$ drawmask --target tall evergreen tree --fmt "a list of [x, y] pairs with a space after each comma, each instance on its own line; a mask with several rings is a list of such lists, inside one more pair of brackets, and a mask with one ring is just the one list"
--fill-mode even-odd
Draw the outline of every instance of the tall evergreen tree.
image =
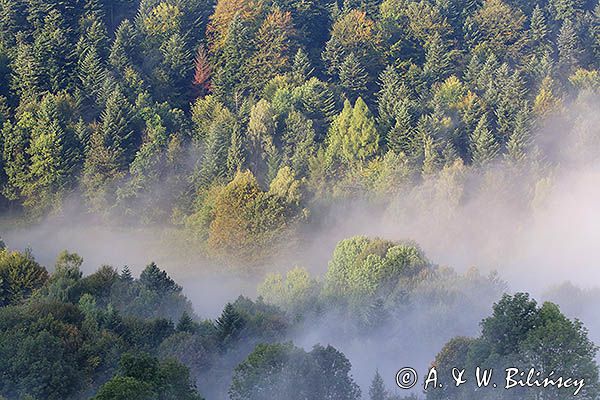
[[496, 141], [492, 132], [489, 127], [487, 116], [485, 114], [480, 120], [477, 126], [471, 136], [471, 159], [474, 165], [479, 166], [485, 166], [495, 159], [500, 150], [500, 146]]
[[528, 109], [526, 107], [519, 111], [516, 117], [514, 129], [508, 140], [507, 147], [507, 157], [514, 162], [520, 162], [524, 160], [530, 148], [532, 140], [531, 135], [531, 123]]
[[346, 57], [340, 66], [339, 73], [340, 84], [351, 101], [354, 101], [366, 92], [369, 79], [368, 74], [362, 66], [359, 59], [352, 53]]
[[388, 400], [388, 395], [383, 379], [377, 370], [369, 388], [369, 400]]
[[573, 23], [570, 19], [564, 21], [561, 27], [557, 41], [557, 43], [559, 54], [559, 58], [558, 65], [561, 72], [566, 76], [573, 72], [575, 67], [577, 66], [582, 53], [577, 33]]

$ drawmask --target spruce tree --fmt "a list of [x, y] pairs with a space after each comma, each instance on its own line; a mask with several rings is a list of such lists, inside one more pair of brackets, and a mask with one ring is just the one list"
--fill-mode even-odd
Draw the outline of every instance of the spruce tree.
[[530, 148], [532, 140], [531, 135], [531, 123], [528, 108], [525, 107], [520, 110], [515, 119], [515, 123], [513, 131], [509, 138], [507, 145], [507, 157], [512, 161], [517, 163], [523, 161], [527, 155], [528, 151]]
[[426, 80], [430, 83], [442, 81], [446, 79], [452, 72], [452, 66], [453, 62], [452, 57], [455, 52], [449, 49], [443, 38], [437, 32], [432, 36], [431, 36], [425, 45], [426, 50], [425, 61], [423, 68], [423, 72]]
[[315, 151], [315, 133], [312, 121], [308, 119], [299, 112], [294, 110], [290, 112], [285, 121], [285, 127], [282, 139], [283, 145], [283, 152], [284, 162], [292, 168], [295, 172], [301, 176], [308, 172], [308, 161]]
[[74, 185], [81, 159], [80, 145], [74, 133], [65, 123], [55, 96], [49, 94], [44, 97], [36, 114], [36, 123], [31, 135], [31, 142], [28, 150], [30, 161], [28, 183], [23, 189], [23, 193], [27, 198], [25, 205], [40, 211], [44, 211], [49, 207], [60, 207], [60, 197]]
[[23, 102], [36, 99], [42, 93], [44, 81], [43, 83], [42, 65], [40, 61], [34, 54], [32, 46], [23, 40], [19, 40], [16, 49], [16, 56], [12, 66], [13, 74], [11, 86]]
[[578, 34], [575, 29], [574, 25], [571, 20], [565, 20], [561, 27], [557, 41], [557, 45], [559, 53], [559, 60], [558, 65], [561, 72], [564, 76], [569, 76], [578, 64], [582, 54], [578, 37]]
[[133, 283], [134, 279], [128, 266], [126, 265], [125, 265], [122, 270], [120, 276], [121, 281], [125, 282], [130, 284]]
[[543, 11], [538, 4], [534, 9], [530, 18], [529, 38], [531, 42], [530, 45], [534, 53], [540, 56], [552, 49], [548, 42], [549, 29]]
[[177, 332], [181, 332], [194, 333], [196, 330], [196, 325], [194, 321], [187, 312], [184, 312], [181, 317], [176, 327]]
[[485, 114], [480, 120], [477, 126], [471, 136], [471, 141], [470, 145], [471, 153], [471, 159], [474, 165], [479, 166], [485, 166], [495, 159], [500, 150], [500, 146], [496, 141], [492, 132], [489, 127], [487, 116]]
[[227, 165], [228, 173], [230, 177], [235, 176], [236, 173], [241, 171], [245, 162], [244, 151], [244, 146], [243, 139], [239, 125], [236, 123], [233, 127], [231, 134], [231, 138], [230, 145], [228, 150], [227, 159]]
[[383, 379], [380, 374], [378, 370], [377, 370], [369, 388], [369, 400], [388, 400], [388, 395]]
[[48, 90], [55, 92], [72, 87], [71, 86], [74, 71], [75, 57], [73, 45], [69, 38], [70, 34], [63, 26], [64, 20], [59, 12], [53, 9], [45, 18], [42, 30], [35, 36], [35, 40], [33, 46], [34, 55], [41, 66], [44, 74], [43, 87]]
[[297, 85], [301, 85], [309, 79], [314, 72], [307, 54], [302, 48], [299, 48], [296, 53], [294, 57], [292, 66], [291, 73], [292, 78]]
[[[377, 102], [379, 114], [378, 117], [378, 122], [382, 132], [388, 133], [393, 127], [399, 123], [401, 125], [407, 122], [410, 126], [410, 104], [411, 102], [408, 89], [401, 79], [396, 69], [392, 66], [388, 66], [380, 75], [379, 80], [380, 89], [377, 93]], [[408, 122], [406, 119], [408, 116]]]
[[225, 307], [220, 317], [215, 321], [215, 325], [220, 342], [224, 345], [236, 338], [245, 324], [245, 322], [243, 318], [231, 303], [228, 303]]
[[414, 144], [413, 141], [413, 126], [410, 108], [407, 102], [404, 102], [399, 105], [395, 111], [395, 125], [387, 132], [386, 139], [388, 148], [398, 154], [403, 153], [408, 156], [410, 156], [412, 152]]
[[224, 46], [218, 58], [219, 73], [215, 75], [213, 82], [213, 91], [220, 99], [225, 100], [228, 104], [232, 102], [235, 96], [239, 95], [243, 95], [250, 85], [250, 80], [254, 77], [248, 76], [247, 61], [250, 57], [251, 51], [249, 45], [251, 42], [251, 33], [247, 24], [238, 14], [231, 22]]
[[103, 103], [106, 99], [103, 98], [103, 91], [106, 78], [107, 72], [95, 48], [92, 47], [83, 53], [78, 65], [78, 73], [80, 85], [83, 94], [87, 100], [87, 105], [90, 110], [92, 116], [95, 116]]
[[369, 80], [369, 76], [354, 53], [352, 53], [346, 57], [340, 66], [339, 71], [339, 77], [341, 86], [351, 101], [354, 101], [366, 92]]

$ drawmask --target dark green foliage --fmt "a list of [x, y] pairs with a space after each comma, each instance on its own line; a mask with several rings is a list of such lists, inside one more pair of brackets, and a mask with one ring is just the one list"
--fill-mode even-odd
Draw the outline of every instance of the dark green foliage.
[[250, 399], [257, 400], [264, 400], [280, 397], [292, 399], [321, 398], [356, 400], [360, 399], [360, 390], [349, 374], [351, 365], [344, 355], [332, 347], [315, 346], [312, 351], [307, 353], [295, 347], [290, 343], [281, 344], [261, 345], [257, 346], [247, 359], [236, 367], [232, 383], [228, 393], [232, 400]]
[[94, 400], [156, 399], [163, 400], [175, 399], [188, 400], [202, 400], [190, 380], [189, 369], [175, 361], [169, 360], [161, 362], [157, 359], [145, 353], [126, 353], [120, 359], [120, 375], [116, 376], [103, 385], [99, 390]]
[[[598, 382], [598, 367], [594, 360], [598, 348], [587, 338], [587, 331], [578, 320], [570, 320], [561, 313], [557, 305], [545, 302], [541, 307], [525, 293], [518, 293], [513, 296], [504, 295], [500, 301], [494, 305], [492, 315], [482, 321], [482, 335], [477, 339], [456, 338], [448, 342], [436, 358], [435, 364], [442, 375], [439, 379], [450, 379], [449, 371], [457, 364], [466, 369], [484, 366], [500, 370], [517, 367], [528, 371], [532, 367], [544, 374], [554, 371], [557, 376], [576, 376], [580, 379], [584, 379], [586, 383], [579, 396], [591, 399], [595, 397], [600, 389]], [[542, 390], [556, 398], [573, 395], [573, 390], [548, 386], [547, 388], [520, 388], [504, 396], [510, 399], [536, 399]], [[459, 387], [448, 387], [441, 390], [428, 391], [427, 399], [443, 399], [447, 398], [462, 399], [470, 398], [474, 387], [472, 383]], [[481, 398], [488, 399], [495, 398], [493, 389], [485, 388], [477, 395]]]
[[241, 330], [245, 326], [245, 321], [231, 303], [228, 303], [219, 318], [215, 322], [217, 333], [220, 341], [226, 343], [235, 339], [238, 337]]
[[34, 291], [41, 288], [48, 279], [48, 272], [34, 260], [31, 254], [27, 253], [23, 254], [2, 249], [0, 252], [0, 307], [11, 305], [19, 304], [32, 295]]
[[146, 267], [140, 276], [140, 283], [146, 288], [152, 291], [154, 291], [160, 294], [177, 293], [181, 292], [182, 288], [178, 285], [168, 276], [166, 272], [159, 269], [155, 263], [152, 263]]

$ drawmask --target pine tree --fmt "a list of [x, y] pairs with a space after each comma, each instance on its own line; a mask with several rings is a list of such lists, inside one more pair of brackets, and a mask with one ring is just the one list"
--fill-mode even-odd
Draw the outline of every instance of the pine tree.
[[105, 100], [102, 95], [107, 74], [107, 72], [95, 48], [92, 47], [82, 54], [82, 59], [79, 60], [78, 73], [81, 88], [85, 97], [89, 103], [89, 107], [92, 108], [92, 115], [95, 115]]
[[488, 120], [485, 114], [480, 120], [477, 126], [471, 136], [471, 141], [470, 145], [471, 153], [471, 158], [474, 165], [483, 166], [494, 160], [499, 153], [500, 147], [496, 141], [493, 134], [489, 128]]
[[138, 141], [135, 135], [132, 115], [129, 104], [118, 86], [109, 96], [101, 116], [102, 123], [95, 129], [91, 135], [84, 167], [82, 181], [86, 191], [86, 196], [91, 209], [98, 211], [105, 210], [116, 202], [116, 186], [119, 180], [124, 177], [128, 168], [134, 157]]
[[232, 135], [232, 122], [227, 119], [226, 116], [222, 116], [212, 123], [204, 144], [205, 150], [203, 158], [202, 167], [200, 173], [200, 182], [203, 187], [208, 187], [213, 182], [225, 176], [227, 172], [227, 164], [228, 150], [230, 147], [230, 142]]
[[188, 90], [190, 87], [189, 83], [192, 79], [193, 70], [192, 55], [188, 50], [184, 39], [179, 33], [175, 33], [167, 38], [160, 46], [160, 51], [162, 56], [162, 60], [159, 67], [154, 72], [154, 77], [155, 81], [153, 94], [156, 98], [166, 100], [175, 107], [184, 108], [189, 102], [189, 94]]
[[425, 176], [431, 175], [438, 171], [441, 163], [440, 156], [438, 150], [438, 145], [431, 135], [426, 132], [424, 136], [421, 140], [423, 144], [423, 157], [422, 174]]
[[560, 104], [560, 100], [555, 96], [553, 88], [554, 87], [554, 83], [553, 79], [549, 76], [548, 76], [543, 79], [533, 105], [533, 112], [538, 118], [543, 119], [557, 109]]
[[129, 103], [119, 88], [116, 88], [107, 99], [105, 107], [101, 115], [102, 124], [100, 128], [104, 137], [104, 142], [108, 149], [114, 152], [116, 160], [121, 170], [127, 169], [129, 163], [133, 160], [138, 142], [133, 124], [133, 117], [130, 104]]
[[34, 118], [31, 113], [27, 112], [20, 116], [18, 122], [14, 125], [9, 121], [3, 124], [2, 131], [2, 143], [3, 147], [2, 158], [4, 162], [4, 172], [7, 178], [7, 182], [2, 189], [2, 193], [8, 200], [21, 200], [22, 196], [21, 190], [27, 182], [29, 173], [28, 168], [30, 162], [27, 150], [29, 146], [31, 138], [31, 132], [35, 124]]
[[378, 370], [377, 370], [370, 386], [369, 391], [369, 400], [388, 400], [388, 394], [383, 380]]
[[114, 40], [110, 50], [109, 59], [110, 64], [119, 72], [123, 74], [128, 66], [130, 66], [134, 64], [133, 60], [137, 57], [138, 53], [135, 28], [129, 20], [124, 20], [119, 26], [116, 31]]
[[107, 57], [108, 35], [106, 27], [103, 22], [102, 18], [98, 14], [92, 13], [85, 16], [81, 23], [81, 27], [82, 33], [77, 43], [76, 48], [77, 57], [81, 59], [84, 53], [93, 48], [103, 60]]
[[340, 66], [339, 73], [340, 84], [351, 101], [354, 101], [366, 92], [369, 80], [369, 76], [354, 53], [352, 53], [346, 57]]
[[251, 33], [246, 23], [238, 15], [233, 20], [230, 25], [223, 48], [218, 58], [218, 74], [215, 74], [213, 81], [213, 91], [220, 99], [225, 100], [229, 103], [237, 96], [243, 94], [249, 88], [249, 79], [254, 78], [247, 75], [247, 61], [250, 57], [251, 51], [249, 45], [251, 42]]

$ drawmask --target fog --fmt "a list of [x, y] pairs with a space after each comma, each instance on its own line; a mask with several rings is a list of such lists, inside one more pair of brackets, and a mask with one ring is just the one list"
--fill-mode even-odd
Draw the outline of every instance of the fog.
[[[587, 99], [569, 107], [536, 131], [536, 145], [541, 155], [534, 161], [512, 170], [501, 163], [481, 172], [458, 166], [388, 199], [386, 207], [363, 200], [346, 201], [329, 208], [304, 229], [303, 238], [294, 252], [281, 255], [259, 273], [239, 275], [203, 258], [193, 245], [180, 246], [172, 229], [122, 227], [67, 213], [32, 226], [12, 226], [6, 222], [0, 229], [0, 235], [9, 248], [21, 250], [29, 247], [40, 262], [51, 269], [55, 256], [64, 249], [77, 252], [85, 258], [84, 271], [89, 274], [105, 263], [120, 268], [126, 264], [137, 274], [151, 261], [155, 261], [180, 283], [201, 317], [214, 318], [227, 302], [242, 294], [255, 297], [257, 285], [269, 270], [283, 271], [297, 265], [304, 266], [316, 275], [323, 275], [335, 244], [341, 239], [360, 234], [394, 240], [410, 239], [418, 242], [432, 262], [463, 272], [475, 266], [485, 274], [495, 270], [508, 284], [509, 292], [526, 291], [539, 301], [547, 299], [557, 302], [568, 316], [581, 318], [595, 343], [600, 343], [599, 293], [600, 280], [598, 248], [600, 244], [600, 120], [598, 99]], [[394, 372], [404, 366], [413, 366], [423, 373], [446, 340], [458, 335], [478, 335], [478, 322], [491, 311], [491, 304], [500, 298], [493, 293], [487, 298], [465, 298], [465, 307], [430, 313], [425, 309], [413, 309], [396, 324], [366, 336], [343, 332], [344, 324], [334, 315], [328, 315], [291, 334], [297, 345], [309, 348], [315, 343], [332, 344], [347, 355], [353, 365], [354, 376], [365, 392], [376, 368], [380, 370], [389, 388], [393, 386]]]

